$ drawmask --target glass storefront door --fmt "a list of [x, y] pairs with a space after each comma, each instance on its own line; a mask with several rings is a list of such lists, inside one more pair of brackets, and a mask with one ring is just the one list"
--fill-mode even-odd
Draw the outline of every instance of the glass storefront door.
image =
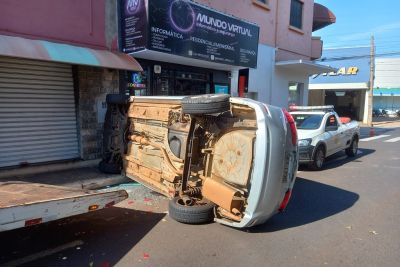
[[153, 74], [153, 95], [174, 95], [178, 96], [185, 95], [194, 95], [205, 94], [210, 93], [211, 84], [210, 80], [210, 74], [206, 73], [200, 73], [185, 71], [164, 69], [160, 74]]

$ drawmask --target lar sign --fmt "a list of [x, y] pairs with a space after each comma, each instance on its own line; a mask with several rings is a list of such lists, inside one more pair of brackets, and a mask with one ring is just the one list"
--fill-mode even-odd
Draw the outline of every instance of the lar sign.
[[347, 67], [341, 67], [337, 72], [333, 72], [318, 74], [313, 75], [312, 78], [314, 79], [321, 75], [324, 76], [331, 76], [348, 75], [357, 75], [358, 71], [359, 71], [358, 67], [351, 67], [345, 68]]

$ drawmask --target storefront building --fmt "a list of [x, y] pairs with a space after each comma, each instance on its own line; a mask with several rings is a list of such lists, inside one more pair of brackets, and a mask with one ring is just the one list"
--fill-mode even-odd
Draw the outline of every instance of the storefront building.
[[371, 70], [370, 47], [353, 47], [355, 48], [332, 49], [325, 49], [320, 62], [335, 68], [335, 71], [311, 76], [309, 90], [309, 105], [334, 105], [336, 110], [340, 116], [346, 116], [356, 120], [366, 122], [368, 114], [368, 98], [370, 87], [370, 72]]
[[385, 110], [395, 112], [400, 110], [400, 58], [377, 58], [375, 61], [375, 77], [373, 97], [373, 109], [379, 113], [379, 110]]
[[109, 1], [100, 0], [91, 6], [90, 1], [80, 2], [65, 0], [57, 1], [7, 1], [1, 5], [0, 13], [0, 169], [55, 162], [90, 160], [101, 157], [103, 124], [106, 107], [105, 98], [107, 93], [119, 93], [119, 71], [132, 70], [141, 71], [141, 67], [133, 58], [125, 54], [117, 52], [117, 42], [116, 5]]
[[249, 97], [267, 103], [283, 107], [293, 103], [306, 105], [308, 100], [308, 75], [332, 71], [329, 67], [313, 63], [311, 60], [321, 57], [322, 43], [320, 38], [311, 36], [313, 31], [334, 23], [335, 17], [330, 11], [310, 0], [303, 1], [291, 0], [279, 1], [275, 0], [267, 1], [238, 1], [233, 4], [222, 0], [211, 1], [157, 0], [120, 0], [120, 37], [121, 51], [130, 54], [138, 60], [145, 70], [143, 73], [126, 73], [127, 91], [132, 95], [183, 95], [205, 93], [228, 93], [234, 96]]
[[[325, 8], [309, 0], [228, 1], [222, 0], [209, 1], [157, 0], [142, 1], [88, 0], [81, 1], [59, 0], [42, 0], [38, 1], [7, 1], [0, 6], [0, 168], [9, 168], [57, 162], [83, 161], [101, 158], [103, 125], [106, 108], [105, 97], [108, 93], [129, 93], [135, 95], [181, 95], [211, 93], [229, 93], [234, 96], [248, 96], [263, 102], [285, 107], [291, 102], [307, 103], [308, 75], [330, 70], [309, 61], [320, 57], [322, 49], [321, 38], [311, 36], [313, 31], [334, 22], [334, 16]], [[138, 20], [140, 12], [145, 12], [145, 19]]]
[[[127, 87], [131, 95], [191, 95], [211, 93], [232, 93], [231, 82], [232, 72], [245, 68], [256, 68], [257, 60], [259, 36], [259, 27], [252, 23], [238, 19], [193, 2], [184, 1], [144, 0], [137, 1], [123, 0], [120, 5], [121, 25], [121, 50], [137, 58], [145, 70], [141, 73], [127, 73]], [[244, 85], [240, 94], [244, 97]]]

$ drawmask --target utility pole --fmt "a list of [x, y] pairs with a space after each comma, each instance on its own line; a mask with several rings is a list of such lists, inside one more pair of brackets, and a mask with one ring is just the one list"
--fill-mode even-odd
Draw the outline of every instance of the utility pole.
[[372, 34], [371, 39], [371, 44], [370, 63], [370, 78], [369, 85], [368, 104], [368, 111], [367, 124], [370, 126], [372, 126], [372, 120], [373, 100], [373, 90], [374, 86], [375, 70], [375, 44], [374, 37]]

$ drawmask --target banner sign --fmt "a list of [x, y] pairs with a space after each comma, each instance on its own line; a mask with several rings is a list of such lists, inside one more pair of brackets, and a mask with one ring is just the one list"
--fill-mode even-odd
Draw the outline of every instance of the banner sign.
[[120, 10], [121, 17], [120, 20], [120, 32], [122, 43], [122, 51], [125, 53], [130, 53], [142, 50], [146, 48], [147, 40], [147, 35], [146, 4], [145, 0], [121, 0]]
[[[249, 23], [193, 2], [185, 0], [148, 0], [148, 20], [145, 16], [142, 21], [147, 21], [147, 49], [187, 57], [219, 63], [238, 66], [256, 68], [257, 64], [259, 29], [257, 25]], [[138, 51], [143, 43], [140, 41], [138, 47], [133, 46], [127, 47], [125, 42], [125, 52]], [[122, 19], [122, 22], [127, 21], [131, 15]], [[130, 1], [125, 0], [125, 9]]]
[[310, 84], [353, 83], [365, 83], [369, 82], [370, 76], [370, 47], [355, 47], [353, 48], [327, 49], [324, 50], [321, 58], [317, 63], [336, 68], [338, 71], [313, 75], [309, 79]]

